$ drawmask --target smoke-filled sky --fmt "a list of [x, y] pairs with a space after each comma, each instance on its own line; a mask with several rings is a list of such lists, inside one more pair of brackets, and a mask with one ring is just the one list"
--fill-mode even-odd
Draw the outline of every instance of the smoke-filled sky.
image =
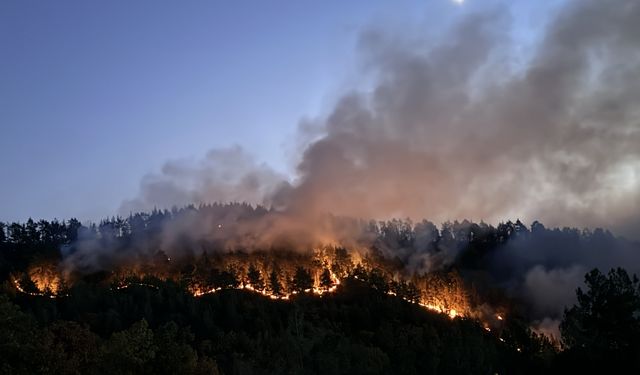
[[112, 2], [108, 4], [6, 2], [0, 5], [0, 43], [7, 58], [0, 59], [0, 115], [3, 182], [0, 187], [1, 220], [77, 216], [92, 219], [105, 215], [203, 201], [245, 200], [296, 213], [331, 213], [365, 218], [410, 217], [439, 221], [464, 218], [494, 222], [504, 219], [541, 220], [550, 226], [603, 226], [636, 239], [640, 218], [640, 5], [636, 0], [589, 0], [537, 2], [468, 0], [463, 3], [436, 0], [427, 2], [324, 2], [312, 5], [284, 1], [276, 7], [262, 3], [174, 4]]

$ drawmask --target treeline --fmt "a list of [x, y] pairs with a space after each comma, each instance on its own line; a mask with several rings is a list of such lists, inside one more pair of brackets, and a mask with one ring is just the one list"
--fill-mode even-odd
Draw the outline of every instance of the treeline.
[[[377, 222], [327, 216], [326, 221], [335, 228], [349, 228], [350, 240], [367, 249], [366, 254], [356, 254], [337, 246], [318, 259], [310, 249], [298, 249], [282, 241], [263, 249], [228, 249], [228, 236], [239, 235], [233, 226], [268, 218], [279, 213], [245, 204], [213, 205], [132, 214], [83, 226], [78, 220], [0, 223], [0, 266], [3, 296], [0, 305], [0, 373], [210, 373], [241, 374], [264, 373], [550, 373], [617, 371], [627, 367], [640, 371], [640, 291], [637, 279], [618, 268], [606, 275], [594, 270], [585, 279], [586, 290], [578, 292], [578, 304], [565, 312], [561, 326], [563, 351], [558, 353], [548, 340], [531, 333], [526, 305], [516, 297], [505, 301], [504, 285], [513, 286], [533, 264], [563, 268], [579, 260], [604, 260], [633, 268], [639, 244], [615, 237], [605, 230], [549, 229], [536, 221], [529, 227], [518, 221], [491, 225], [466, 221], [445, 223], [439, 227], [427, 221], [394, 220]], [[431, 313], [414, 302], [461, 309], [508, 304], [509, 316], [489, 328], [472, 319], [451, 319], [445, 314]], [[237, 288], [248, 284], [278, 297], [297, 292], [288, 302], [273, 300]], [[335, 294], [319, 297], [307, 292], [312, 286], [335, 287], [335, 274], [343, 280]], [[56, 298], [31, 296], [26, 293], [45, 291], [53, 285], [62, 290]], [[61, 270], [73, 264], [71, 283], [60, 277]], [[213, 289], [223, 290], [196, 298], [193, 291]], [[112, 282], [121, 280], [129, 287], [120, 289]], [[28, 292], [18, 292], [15, 282]], [[350, 255], [362, 257], [353, 263]]]
[[[109, 268], [120, 261], [130, 262], [141, 256], [145, 260], [161, 251], [182, 255], [196, 255], [229, 250], [229, 237], [247, 237], [256, 233], [239, 233], [236, 228], [245, 223], [268, 219], [277, 214], [260, 206], [237, 203], [190, 206], [168, 210], [154, 210], [150, 213], [136, 213], [126, 217], [112, 217], [99, 222], [84, 225], [74, 218], [66, 221], [29, 220], [24, 223], [0, 223], [0, 275], [6, 277], [11, 270], [23, 271], [33, 260], [58, 260], [78, 252], [104, 255], [91, 260], [79, 259], [77, 267], [88, 272]], [[548, 228], [536, 221], [529, 228], [520, 221], [500, 223], [496, 226], [464, 220], [444, 223], [439, 227], [426, 220], [415, 223], [409, 220], [369, 221], [340, 217], [326, 216], [322, 225], [340, 229], [349, 228], [346, 240], [370, 249], [381, 257], [397, 262], [409, 272], [424, 272], [452, 265], [459, 268], [486, 269], [493, 260], [488, 255], [507, 244], [535, 248], [552, 248], [553, 252], [562, 252], [569, 263], [572, 257], [596, 249], [628, 247], [640, 248], [637, 244], [614, 237], [610, 232], [600, 229], [593, 230], [570, 228]], [[285, 249], [300, 251], [295, 245], [284, 241], [275, 241], [256, 250]], [[243, 238], [233, 238], [235, 244], [232, 250], [255, 250], [243, 248]]]

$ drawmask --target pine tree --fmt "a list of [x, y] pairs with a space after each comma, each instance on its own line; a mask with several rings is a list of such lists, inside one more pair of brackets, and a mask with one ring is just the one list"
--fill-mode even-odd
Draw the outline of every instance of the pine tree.
[[320, 285], [321, 287], [326, 289], [330, 288], [333, 284], [333, 280], [332, 280], [330, 271], [326, 268], [324, 268], [322, 273], [320, 277]]
[[294, 275], [293, 282], [293, 287], [295, 291], [299, 292], [303, 292], [308, 290], [313, 287], [313, 280], [311, 276], [309, 271], [302, 267], [297, 267]]
[[247, 276], [250, 284], [253, 288], [259, 290], [263, 290], [264, 288], [264, 282], [262, 278], [261, 273], [252, 263], [249, 267]]
[[280, 281], [280, 272], [278, 268], [274, 267], [271, 272], [269, 276], [269, 290], [272, 294], [276, 296], [280, 296], [282, 295], [283, 289], [282, 285]]

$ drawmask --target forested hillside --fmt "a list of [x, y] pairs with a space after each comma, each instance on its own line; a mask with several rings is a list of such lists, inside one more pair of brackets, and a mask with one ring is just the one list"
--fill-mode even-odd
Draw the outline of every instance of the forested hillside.
[[1, 372], [6, 373], [211, 373], [238, 374], [267, 373], [335, 373], [354, 374], [399, 373], [527, 373], [608, 370], [623, 366], [638, 366], [640, 294], [637, 278], [618, 268], [605, 275], [596, 270], [588, 273], [575, 301], [557, 320], [561, 323], [554, 337], [536, 326], [542, 313], [537, 300], [524, 292], [531, 285], [525, 271], [568, 263], [579, 254], [586, 259], [603, 250], [615, 255], [635, 251], [638, 245], [601, 230], [549, 229], [536, 222], [529, 228], [519, 221], [492, 226], [484, 223], [454, 222], [437, 227], [428, 221], [416, 223], [406, 220], [379, 222], [330, 217], [319, 225], [350, 229], [327, 243], [300, 247], [301, 242], [275, 238], [268, 247], [262, 239], [244, 241], [238, 228], [257, 218], [261, 221], [277, 213], [247, 205], [232, 204], [182, 208], [104, 220], [98, 224], [83, 225], [75, 219], [2, 224], [0, 232], [2, 283], [0, 338]]

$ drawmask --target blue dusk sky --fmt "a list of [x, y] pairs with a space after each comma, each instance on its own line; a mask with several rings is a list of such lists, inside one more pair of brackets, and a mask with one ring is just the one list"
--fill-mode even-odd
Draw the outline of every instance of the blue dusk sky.
[[202, 158], [208, 150], [236, 145], [282, 174], [293, 176], [296, 162], [296, 135], [300, 120], [325, 115], [341, 92], [367, 83], [361, 80], [358, 41], [362, 31], [372, 27], [394, 30], [414, 27], [435, 36], [463, 15], [501, 4], [511, 9], [512, 28], [504, 31], [525, 48], [537, 38], [539, 28], [562, 1], [507, 1], [467, 0], [462, 4], [445, 0], [413, 1], [364, 0], [346, 1], [56, 1], [7, 0], [0, 3], [0, 221], [78, 217], [82, 220], [95, 220], [116, 214], [122, 201], [137, 195], [142, 177], [158, 171], [167, 160]]

